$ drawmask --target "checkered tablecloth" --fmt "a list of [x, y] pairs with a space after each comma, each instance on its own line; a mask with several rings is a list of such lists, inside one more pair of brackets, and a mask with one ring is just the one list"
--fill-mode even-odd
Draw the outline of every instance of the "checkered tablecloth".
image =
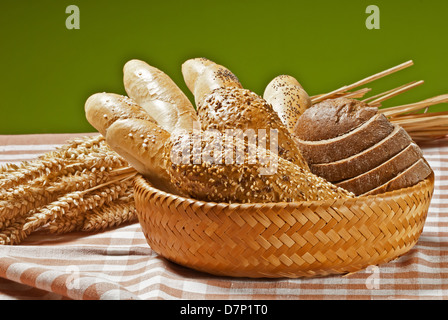
[[[148, 245], [138, 223], [128, 224], [101, 232], [93, 233], [78, 232], [55, 236], [37, 232], [17, 246], [0, 246], [0, 299], [245, 299], [444, 299], [448, 298], [448, 140], [440, 140], [422, 146], [424, 154], [434, 171], [436, 179], [434, 195], [423, 232], [416, 246], [407, 254], [392, 262], [344, 276], [335, 276], [307, 279], [247, 279], [218, 277], [194, 271], [174, 264], [157, 255]], [[48, 135], [24, 135], [0, 136], [0, 164], [28, 160], [53, 149], [74, 137], [80, 137], [86, 134], [52, 134]]]

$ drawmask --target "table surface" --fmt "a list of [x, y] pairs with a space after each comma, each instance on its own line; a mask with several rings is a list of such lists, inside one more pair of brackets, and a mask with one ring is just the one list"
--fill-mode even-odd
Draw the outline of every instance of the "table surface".
[[[448, 299], [448, 140], [438, 140], [421, 146], [425, 156], [435, 172], [435, 190], [423, 232], [417, 244], [405, 255], [391, 262], [377, 266], [372, 266], [363, 271], [343, 276], [338, 275], [318, 278], [302, 279], [255, 279], [220, 277], [204, 274], [172, 263], [157, 255], [148, 245], [138, 223], [130, 223], [100, 232], [90, 233], [75, 232], [57, 236], [36, 232], [19, 245], [11, 246], [0, 246], [0, 299], [237, 299], [439, 299]], [[63, 144], [69, 139], [96, 133], [72, 134], [16, 135], [0, 136], [0, 164], [30, 160]]]

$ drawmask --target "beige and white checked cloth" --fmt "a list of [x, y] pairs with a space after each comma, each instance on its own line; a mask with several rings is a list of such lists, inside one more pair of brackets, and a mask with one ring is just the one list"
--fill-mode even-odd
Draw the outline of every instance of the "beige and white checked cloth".
[[[422, 146], [424, 154], [434, 171], [436, 179], [434, 195], [423, 232], [417, 244], [409, 253], [390, 263], [370, 267], [363, 271], [345, 276], [335, 276], [307, 279], [249, 279], [218, 277], [194, 271], [174, 264], [157, 255], [148, 245], [138, 223], [128, 224], [101, 232], [93, 233], [78, 232], [54, 236], [37, 232], [17, 246], [0, 246], [0, 299], [191, 299], [229, 300], [292, 299], [448, 299], [448, 139], [433, 142]], [[0, 164], [30, 160], [65, 143], [69, 139], [87, 134], [51, 134], [47, 135], [22, 135], [0, 136]]]

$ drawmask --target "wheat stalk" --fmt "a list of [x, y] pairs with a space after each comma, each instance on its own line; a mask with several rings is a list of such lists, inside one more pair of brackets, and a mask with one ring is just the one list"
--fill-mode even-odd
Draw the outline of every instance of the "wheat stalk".
[[88, 232], [103, 230], [112, 227], [117, 226], [123, 223], [136, 220], [137, 216], [136, 211], [133, 195], [132, 194], [121, 198], [114, 202], [108, 204], [101, 208], [96, 208], [90, 211], [86, 216], [83, 222], [82, 231], [90, 231]]
[[132, 193], [132, 180], [137, 172], [120, 156], [110, 149], [103, 136], [94, 136], [69, 141], [63, 146], [53, 151], [47, 153], [32, 161], [22, 163], [18, 165], [5, 165], [0, 168], [0, 244], [17, 244], [24, 240], [30, 234], [41, 229], [53, 233], [62, 233], [78, 230], [82, 231], [95, 230], [109, 226], [115, 226], [135, 218], [135, 212]]
[[342, 95], [340, 94], [345, 94], [351, 90], [374, 81], [391, 74], [404, 69], [413, 65], [413, 61], [411, 60], [391, 68], [370, 76], [360, 80], [354, 83], [339, 88], [328, 93], [322, 94], [315, 96], [311, 97], [312, 104], [315, 104], [324, 100], [334, 98]]
[[[403, 127], [415, 141], [424, 141], [448, 137], [448, 112], [428, 112], [430, 107], [442, 103], [448, 103], [448, 94], [444, 94], [414, 103], [383, 108], [378, 111], [385, 115], [390, 121]], [[371, 89], [367, 88], [359, 89], [356, 91], [349, 91], [356, 88], [413, 65], [411, 60], [394, 67], [368, 77], [346, 86], [341, 87], [328, 93], [315, 95], [311, 97], [312, 103], [315, 104], [327, 99], [332, 99], [340, 97], [353, 98], [361, 98]], [[391, 98], [408, 91], [418, 86], [422, 85], [425, 81], [421, 80], [411, 82], [390, 90], [366, 98], [362, 101], [366, 103], [370, 106], [381, 107], [383, 102]], [[420, 112], [424, 111], [423, 116]]]

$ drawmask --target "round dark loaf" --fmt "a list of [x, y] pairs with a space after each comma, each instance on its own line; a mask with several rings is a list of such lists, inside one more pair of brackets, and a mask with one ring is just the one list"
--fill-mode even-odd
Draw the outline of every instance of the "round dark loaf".
[[318, 141], [335, 138], [356, 128], [377, 114], [378, 109], [375, 107], [369, 107], [364, 103], [357, 100], [344, 98], [330, 100], [325, 100], [312, 108], [307, 109], [298, 120], [294, 128], [294, 134], [297, 138], [308, 141]]
[[393, 190], [410, 186], [428, 177], [432, 171], [419, 148], [403, 128], [391, 122], [375, 108], [370, 107], [365, 103], [351, 99], [340, 98], [326, 100], [305, 111], [295, 126], [295, 140], [301, 152], [309, 164], [311, 172], [324, 178], [328, 181], [357, 195], [370, 195]]

